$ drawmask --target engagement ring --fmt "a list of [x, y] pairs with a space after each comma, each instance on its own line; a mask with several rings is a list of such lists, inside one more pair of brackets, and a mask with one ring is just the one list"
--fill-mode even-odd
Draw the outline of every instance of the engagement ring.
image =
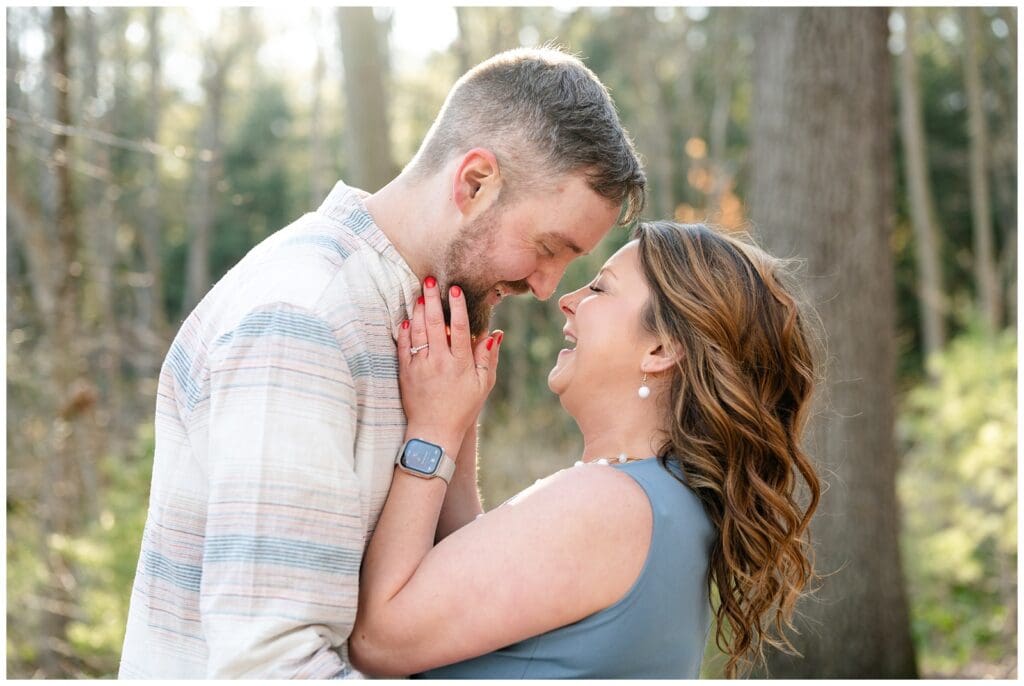
[[429, 348], [429, 343], [418, 346], [412, 347], [409, 354], [414, 355], [423, 350]]

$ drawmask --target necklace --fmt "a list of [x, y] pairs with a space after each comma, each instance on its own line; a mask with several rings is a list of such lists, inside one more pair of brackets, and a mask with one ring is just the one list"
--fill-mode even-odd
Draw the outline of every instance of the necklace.
[[640, 461], [648, 458], [629, 455], [625, 453], [620, 453], [617, 457], [611, 458], [600, 458], [587, 462], [580, 460], [576, 461], [574, 466], [581, 466], [587, 464], [596, 464], [607, 465], [611, 463], [615, 463], [622, 464], [633, 461]]

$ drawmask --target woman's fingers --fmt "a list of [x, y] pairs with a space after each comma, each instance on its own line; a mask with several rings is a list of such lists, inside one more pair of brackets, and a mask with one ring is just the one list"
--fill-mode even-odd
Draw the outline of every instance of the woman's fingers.
[[401, 365], [407, 365], [411, 360], [410, 350], [411, 346], [411, 320], [404, 320], [399, 327], [397, 342], [397, 348], [399, 363]]
[[474, 349], [474, 363], [478, 373], [478, 377], [484, 380], [489, 384], [493, 383], [495, 376], [498, 357], [498, 349], [500, 346], [500, 341], [503, 336], [503, 332], [499, 331], [495, 332], [484, 338], [478, 341]]
[[435, 348], [434, 353], [438, 352], [442, 349], [447, 349], [447, 337], [439, 287], [435, 278], [430, 275], [423, 283], [423, 296], [425, 300], [425, 314], [426, 342]]
[[[425, 297], [421, 295], [414, 306], [411, 320], [410, 333], [411, 354], [424, 354], [429, 353], [427, 349], [422, 347], [428, 342], [425, 318], [424, 314], [425, 304]], [[417, 352], [411, 352], [418, 349], [421, 349]]]
[[498, 364], [501, 345], [504, 334], [502, 330], [497, 330], [492, 335], [494, 343], [489, 352], [488, 375], [489, 389], [492, 388], [496, 380], [496, 372]]
[[464, 360], [472, 357], [471, 335], [466, 302], [462, 289], [455, 284], [449, 291], [450, 329], [451, 353], [456, 359]]

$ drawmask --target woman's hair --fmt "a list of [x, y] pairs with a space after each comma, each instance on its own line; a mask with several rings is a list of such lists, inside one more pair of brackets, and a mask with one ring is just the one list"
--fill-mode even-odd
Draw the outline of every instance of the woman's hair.
[[[713, 581], [718, 590], [716, 645], [728, 655], [725, 673], [729, 679], [753, 668], [752, 652], [764, 663], [763, 642], [793, 655], [796, 651], [783, 632], [783, 623], [790, 628], [795, 603], [815, 574], [808, 524], [819, 503], [820, 481], [800, 444], [815, 383], [814, 356], [797, 301], [780, 282], [786, 265], [749, 242], [702, 225], [682, 225], [666, 221], [640, 223], [634, 230], [641, 268], [652, 293], [641, 315], [642, 326], [673, 347], [678, 357], [669, 378], [667, 436], [658, 453], [659, 461], [673, 460], [684, 472], [690, 488], [699, 496], [718, 533], [710, 558], [709, 593]], [[797, 498], [798, 477], [805, 483], [807, 503], [801, 505]]]

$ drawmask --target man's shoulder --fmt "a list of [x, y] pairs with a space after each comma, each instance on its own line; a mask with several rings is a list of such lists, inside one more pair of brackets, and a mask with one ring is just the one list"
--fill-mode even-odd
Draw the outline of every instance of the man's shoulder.
[[360, 264], [365, 260], [361, 243], [349, 233], [321, 215], [310, 213], [265, 239], [240, 260], [209, 293], [213, 300], [232, 302], [233, 308], [245, 310], [271, 303], [283, 302], [314, 310], [320, 308], [326, 291], [330, 291], [331, 300], [345, 301], [349, 291], [344, 282], [358, 277]]

